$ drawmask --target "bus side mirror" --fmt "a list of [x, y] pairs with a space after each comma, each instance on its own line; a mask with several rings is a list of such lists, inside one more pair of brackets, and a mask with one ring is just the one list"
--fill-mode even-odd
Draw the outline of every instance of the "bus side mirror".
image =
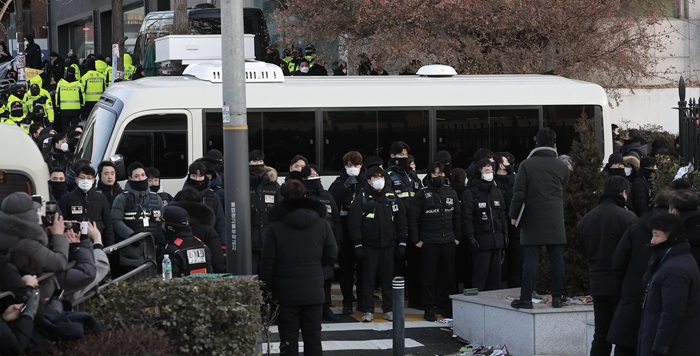
[[117, 154], [110, 157], [110, 161], [115, 165], [116, 176], [116, 180], [119, 181], [126, 180], [127, 178], [125, 171], [124, 160], [122, 155], [121, 154]]

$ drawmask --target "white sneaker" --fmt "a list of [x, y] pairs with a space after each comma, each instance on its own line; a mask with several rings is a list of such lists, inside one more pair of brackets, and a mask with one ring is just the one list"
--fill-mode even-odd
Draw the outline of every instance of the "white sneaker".
[[361, 320], [363, 322], [371, 322], [373, 319], [373, 313], [367, 312], [365, 312]]
[[383, 318], [386, 320], [391, 321], [393, 321], [393, 312], [389, 311], [391, 312], [387, 312], [383, 314]]

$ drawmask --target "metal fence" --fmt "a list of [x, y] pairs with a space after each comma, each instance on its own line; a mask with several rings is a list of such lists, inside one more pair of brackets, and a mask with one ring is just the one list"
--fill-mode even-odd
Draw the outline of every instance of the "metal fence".
[[677, 109], [679, 110], [679, 152], [684, 163], [692, 163], [696, 168], [700, 162], [700, 99], [691, 98], [689, 102], [686, 101], [686, 87], [682, 75], [679, 81], [679, 100]]
[[[157, 273], [156, 253], [155, 244], [152, 235], [144, 232], [135, 235], [125, 240], [110, 246], [104, 248], [104, 252], [108, 255], [118, 253], [119, 250], [129, 245], [143, 242], [146, 243], [146, 262], [125, 274], [111, 280], [97, 284], [86, 293], [73, 302], [74, 311], [83, 309], [85, 303], [97, 295], [106, 288], [108, 288], [112, 285], [121, 281], [130, 282], [134, 282], [156, 277]], [[44, 273], [38, 278], [41, 285], [54, 277], [55, 273]], [[13, 292], [0, 292], [0, 300], [6, 298], [14, 298]], [[70, 263], [68, 268], [73, 267], [74, 263]]]

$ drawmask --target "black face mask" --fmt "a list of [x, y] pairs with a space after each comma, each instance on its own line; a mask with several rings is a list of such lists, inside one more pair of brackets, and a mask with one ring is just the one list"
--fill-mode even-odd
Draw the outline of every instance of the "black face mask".
[[31, 95], [34, 96], [38, 96], [40, 93], [40, 89], [38, 88], [31, 88], [30, 91]]
[[23, 114], [23, 110], [21, 109], [13, 109], [15, 110], [11, 110], [10, 115], [13, 117], [21, 117]]
[[129, 185], [133, 190], [138, 191], [146, 191], [148, 188], [148, 181], [149, 180], [146, 179], [139, 181], [129, 180]]
[[249, 171], [251, 176], [260, 176], [264, 174], [265, 170], [265, 165], [260, 164], [262, 165], [249, 165]]
[[151, 192], [157, 193], [160, 189], [161, 186], [159, 185], [149, 186]]
[[626, 176], [624, 169], [625, 168], [609, 168], [608, 171], [609, 176], [614, 176], [614, 175], [623, 177], [627, 177]]
[[445, 177], [443, 176], [439, 176], [437, 177], [431, 177], [431, 181], [432, 185], [438, 188], [444, 186], [445, 182]]
[[52, 193], [54, 197], [58, 200], [67, 192], [67, 184], [64, 180], [63, 182], [57, 181], [49, 181], [48, 183], [51, 188]]
[[203, 180], [199, 181], [192, 179], [188, 177], [187, 182], [188, 186], [189, 186], [198, 190], [202, 190], [203, 189], [208, 188], [208, 181], [206, 178]]
[[408, 170], [410, 169], [410, 162], [408, 158], [404, 157], [405, 158], [393, 158], [392, 161], [392, 165], [396, 166], [396, 167], [401, 169]]
[[313, 179], [307, 179], [303, 181], [303, 184], [306, 188], [308, 190], [318, 191], [322, 189], [322, 185], [321, 180], [320, 178], [315, 179], [311, 178]]
[[512, 175], [514, 171], [512, 166], [510, 165], [509, 165], [505, 167], [506, 172], [510, 175], [511, 173]]

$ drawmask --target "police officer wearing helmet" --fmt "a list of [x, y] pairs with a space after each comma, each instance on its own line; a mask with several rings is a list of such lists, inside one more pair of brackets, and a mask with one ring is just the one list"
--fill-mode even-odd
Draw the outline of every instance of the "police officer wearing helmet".
[[172, 262], [172, 273], [173, 277], [180, 277], [194, 274], [213, 273], [211, 251], [201, 240], [192, 234], [192, 230], [190, 226], [189, 216], [186, 210], [177, 206], [169, 205], [165, 207], [163, 214], [163, 227], [166, 244], [164, 249], [158, 257], [158, 266], [161, 266], [165, 254], [169, 255]]
[[427, 186], [421, 190], [417, 192], [408, 214], [409, 233], [410, 243], [420, 249], [421, 268], [420, 279], [422, 290], [422, 298], [425, 308], [424, 318], [428, 321], [437, 321], [434, 309], [436, 304], [445, 310], [446, 317], [451, 317], [451, 303], [449, 295], [454, 293], [454, 270], [456, 247], [459, 243], [461, 238], [461, 221], [459, 199], [453, 188], [446, 184], [445, 167], [441, 162], [433, 162], [428, 167]]
[[405, 205], [385, 184], [385, 178], [384, 171], [378, 167], [371, 167], [367, 173], [367, 182], [362, 191], [355, 199], [350, 209], [348, 219], [348, 226], [350, 237], [354, 245], [354, 250], [357, 258], [362, 260], [363, 282], [362, 290], [359, 296], [362, 300], [363, 315], [362, 321], [370, 323], [373, 319], [374, 304], [372, 299], [375, 285], [375, 278], [379, 275], [382, 292], [382, 307], [384, 314], [384, 319], [391, 321], [393, 317], [392, 279], [394, 274], [394, 259], [403, 259], [405, 254], [406, 241], [408, 233], [406, 211]]

